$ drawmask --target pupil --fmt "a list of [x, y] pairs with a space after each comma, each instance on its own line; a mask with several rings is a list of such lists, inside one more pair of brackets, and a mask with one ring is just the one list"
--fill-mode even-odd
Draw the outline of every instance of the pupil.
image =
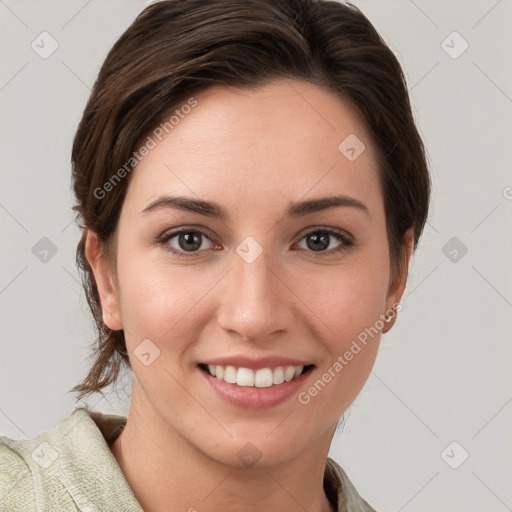
[[[190, 250], [199, 249], [201, 245], [201, 241], [200, 236], [198, 236], [196, 232], [188, 232], [190, 233], [181, 234], [179, 238], [179, 244], [181, 248], [188, 251]], [[183, 240], [188, 245], [182, 245]]]
[[[308, 236], [307, 241], [308, 248], [314, 250], [319, 250], [326, 249], [329, 245], [329, 237], [330, 235], [324, 232], [320, 232], [320, 234], [312, 234]], [[310, 244], [310, 241], [314, 242]]]

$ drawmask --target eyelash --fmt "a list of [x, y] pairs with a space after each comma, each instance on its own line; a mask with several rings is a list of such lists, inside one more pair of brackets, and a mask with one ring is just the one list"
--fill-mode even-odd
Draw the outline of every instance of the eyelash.
[[[326, 251], [309, 251], [313, 257], [320, 257], [331, 254], [340, 253], [349, 248], [356, 245], [355, 242], [342, 232], [325, 227], [318, 227], [304, 234], [298, 241], [299, 242], [311, 234], [320, 233], [324, 233], [335, 238], [340, 242], [342, 242], [337, 248]], [[206, 234], [199, 230], [190, 228], [191, 229], [181, 229], [177, 231], [165, 233], [156, 239], [156, 243], [164, 247], [164, 249], [179, 257], [193, 257], [204, 251], [198, 251], [187, 253], [183, 251], [179, 251], [171, 247], [168, 242], [173, 238], [184, 233], [195, 233], [205, 237], [211, 241], [211, 240]]]

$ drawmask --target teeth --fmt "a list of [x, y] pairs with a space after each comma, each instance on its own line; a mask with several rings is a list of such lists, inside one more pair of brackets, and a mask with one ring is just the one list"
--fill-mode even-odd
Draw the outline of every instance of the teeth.
[[273, 384], [282, 384], [284, 381], [284, 372], [283, 367], [279, 367], [274, 370], [273, 380]]
[[236, 382], [238, 386], [243, 386], [250, 387], [254, 386], [255, 378], [255, 374], [253, 370], [245, 368], [239, 368], [237, 373], [237, 377]]
[[255, 387], [271, 387], [273, 384], [273, 371], [269, 368], [263, 368], [265, 369], [260, 369], [255, 372]]
[[284, 373], [284, 378], [286, 382], [288, 382], [292, 380], [294, 376], [295, 372], [295, 367], [291, 366], [287, 366]]
[[229, 383], [236, 383], [237, 379], [237, 374], [236, 369], [232, 366], [227, 366], [224, 370], [224, 375], [223, 380], [224, 380]]
[[305, 366], [295, 366], [277, 367], [273, 369], [269, 368], [263, 368], [255, 371], [244, 367], [236, 368], [232, 366], [208, 365], [208, 370], [211, 375], [219, 379], [229, 383], [236, 384], [243, 387], [254, 387], [263, 388], [288, 382], [302, 374]]

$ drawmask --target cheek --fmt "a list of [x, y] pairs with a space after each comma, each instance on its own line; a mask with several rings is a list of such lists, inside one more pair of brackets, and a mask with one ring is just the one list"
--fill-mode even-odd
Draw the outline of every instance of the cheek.
[[[304, 421], [311, 423], [311, 428], [316, 428], [313, 418], [322, 417], [330, 424], [335, 422], [357, 397], [369, 376], [377, 355], [383, 322], [380, 316], [385, 311], [388, 271], [385, 258], [381, 260], [371, 258], [373, 264], [369, 266], [368, 261], [361, 261], [356, 265], [347, 266], [336, 272], [330, 271], [326, 279], [319, 279], [318, 275], [304, 282], [303, 291], [306, 302], [321, 320], [323, 337], [319, 339], [327, 353], [317, 374], [317, 379], [302, 390], [297, 398], [304, 413]], [[320, 293], [320, 282], [324, 291]]]
[[[129, 258], [118, 258], [118, 272], [120, 284], [120, 306], [128, 350], [131, 355], [142, 340], [149, 339], [161, 349], [161, 362], [169, 363], [186, 362], [182, 357], [200, 338], [200, 333], [208, 319], [206, 312], [208, 305], [209, 293], [221, 276], [210, 270], [200, 272], [192, 266], [171, 264], [161, 257], [152, 258], [142, 252], [138, 254], [132, 250]], [[172, 350], [165, 349], [172, 344]]]
[[345, 264], [309, 273], [305, 271], [298, 293], [305, 303], [318, 317], [321, 322], [325, 326], [324, 330], [334, 349], [341, 350], [348, 340], [356, 338], [361, 331], [374, 325], [378, 318], [386, 309], [389, 274], [389, 260], [386, 255], [380, 251], [363, 251]]
[[[200, 331], [208, 321], [209, 304], [217, 294], [211, 293], [223, 276], [223, 265], [206, 267], [176, 263], [176, 257], [171, 264], [160, 252], [137, 247], [137, 240], [130, 240], [127, 233], [120, 240], [118, 255], [118, 273], [120, 285], [120, 306], [128, 345], [133, 351], [134, 346], [147, 338], [160, 345], [171, 339], [175, 353], [185, 349], [180, 344], [190, 343], [199, 338]], [[314, 263], [306, 260], [297, 267], [282, 268], [284, 280], [290, 283], [298, 299], [288, 298], [301, 313], [298, 326], [307, 321], [315, 326], [316, 335], [330, 354], [345, 352], [346, 346], [364, 330], [374, 325], [380, 314], [385, 311], [387, 288], [389, 277], [389, 258], [387, 252], [387, 242], [385, 237], [375, 237], [373, 243], [357, 248], [338, 264], [328, 263]]]

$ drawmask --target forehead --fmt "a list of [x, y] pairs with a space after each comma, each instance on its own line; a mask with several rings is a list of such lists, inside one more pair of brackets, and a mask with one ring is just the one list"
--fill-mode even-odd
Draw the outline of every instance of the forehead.
[[[140, 209], [160, 194], [169, 193], [198, 196], [206, 199], [223, 200], [250, 211], [258, 204], [258, 198], [271, 197], [283, 201], [299, 199], [303, 196], [336, 193], [350, 194], [357, 198], [380, 195], [374, 150], [357, 115], [348, 103], [324, 88], [299, 80], [286, 79], [273, 82], [255, 89], [244, 89], [229, 87], [212, 87], [194, 96], [193, 108], [179, 108], [170, 126], [156, 137], [153, 132], [150, 136], [156, 144], [137, 166], [133, 174], [126, 201]], [[364, 147], [364, 151], [355, 159], [347, 158], [346, 146], [353, 146], [358, 153]]]

